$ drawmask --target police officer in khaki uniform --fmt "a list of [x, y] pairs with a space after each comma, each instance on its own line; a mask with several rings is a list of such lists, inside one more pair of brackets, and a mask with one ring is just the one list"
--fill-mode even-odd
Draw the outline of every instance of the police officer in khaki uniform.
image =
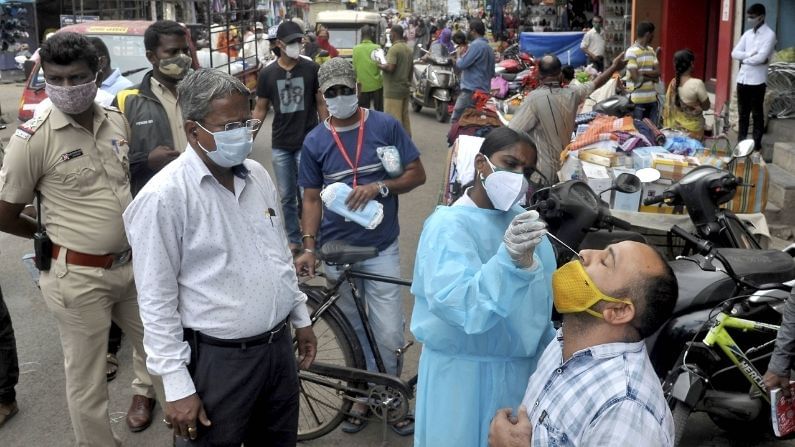
[[84, 37], [75, 33], [58, 33], [43, 44], [40, 51], [47, 92], [53, 103], [49, 111], [19, 127], [9, 143], [0, 175], [0, 230], [30, 239], [36, 231], [36, 223], [20, 214], [25, 205], [34, 199], [34, 191], [40, 194], [43, 223], [52, 242], [50, 268], [41, 274], [40, 285], [47, 305], [57, 321], [64, 353], [67, 399], [77, 445], [105, 447], [121, 444], [112, 432], [108, 414], [108, 391], [106, 381], [106, 346], [111, 319], [121, 326], [130, 339], [134, 349], [133, 361], [136, 378], [133, 383], [134, 398], [126, 421], [134, 432], [150, 425], [156, 394], [146, 367], [142, 343], [143, 329], [139, 314], [131, 262], [131, 253], [123, 226], [122, 213], [131, 201], [126, 139], [130, 128], [120, 112], [94, 104], [98, 58], [94, 46]]

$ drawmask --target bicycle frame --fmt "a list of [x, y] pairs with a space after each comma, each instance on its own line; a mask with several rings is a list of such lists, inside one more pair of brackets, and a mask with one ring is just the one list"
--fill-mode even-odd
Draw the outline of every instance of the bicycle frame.
[[[409, 396], [413, 396], [413, 388], [417, 381], [417, 375], [413, 376], [408, 382], [397, 377], [387, 374], [382, 357], [375, 341], [375, 336], [366, 313], [365, 305], [354, 280], [359, 279], [376, 281], [405, 286], [411, 286], [411, 281], [353, 270], [350, 266], [344, 266], [340, 275], [326, 291], [326, 298], [310, 317], [313, 325], [321, 314], [342, 297], [339, 291], [343, 283], [348, 283], [356, 306], [358, 315], [362, 322], [368, 342], [374, 356], [375, 362], [379, 372], [375, 372], [343, 366], [315, 362], [308, 370], [323, 377], [305, 377], [304, 379], [340, 390], [349, 394], [366, 395], [362, 390], [344, 385], [324, 378], [336, 379], [344, 381], [371, 383], [392, 387]], [[403, 352], [398, 352], [399, 356]]]
[[743, 375], [760, 391], [763, 398], [769, 403], [769, 395], [762, 376], [749, 359], [746, 352], [742, 351], [728, 332], [727, 328], [767, 333], [776, 333], [780, 326], [733, 317], [721, 311], [717, 316], [715, 322], [702, 342], [709, 347], [718, 346], [733, 364], [737, 366]]

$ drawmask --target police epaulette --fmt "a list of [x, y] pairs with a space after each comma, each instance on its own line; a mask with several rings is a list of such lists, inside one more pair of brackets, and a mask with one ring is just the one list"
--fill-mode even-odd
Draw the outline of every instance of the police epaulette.
[[24, 140], [28, 140], [36, 131], [40, 125], [45, 119], [48, 114], [41, 114], [34, 117], [18, 127], [13, 135]]

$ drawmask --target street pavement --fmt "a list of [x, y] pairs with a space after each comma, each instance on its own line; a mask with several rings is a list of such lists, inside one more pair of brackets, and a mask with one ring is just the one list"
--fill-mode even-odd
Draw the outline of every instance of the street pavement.
[[[0, 430], [0, 446], [72, 446], [74, 442], [66, 404], [62, 353], [55, 322], [43, 302], [40, 291], [33, 285], [29, 274], [20, 262], [22, 255], [32, 251], [32, 242], [0, 233], [0, 284], [12, 316], [18, 346], [21, 375], [17, 390], [20, 412]], [[449, 127], [434, 121], [433, 110], [425, 109], [420, 113], [411, 113], [414, 141], [420, 149], [428, 180], [425, 185], [400, 198], [400, 216], [401, 232], [400, 243], [402, 274], [406, 279], [412, 276], [414, 254], [424, 219], [433, 211], [439, 195], [446, 158], [446, 133]], [[125, 414], [130, 401], [132, 374], [130, 344], [124, 341], [119, 356], [121, 366], [117, 378], [108, 385], [110, 400], [109, 413], [115, 433], [129, 446], [171, 446], [169, 432], [161, 421], [163, 412], [157, 407], [153, 425], [144, 432], [133, 434], [126, 429]], [[795, 446], [795, 441], [776, 441], [770, 436], [752, 432], [752, 439], [737, 439], [719, 429], [704, 415], [695, 415], [690, 419], [685, 446]], [[320, 439], [304, 443], [309, 446], [379, 446], [385, 438], [388, 446], [405, 447], [413, 444], [411, 438], [401, 438], [388, 429], [384, 438], [381, 423], [374, 421], [360, 433], [353, 435], [344, 434], [339, 429]], [[21, 83], [0, 84], [0, 105], [9, 124], [7, 129], [0, 131], [0, 140], [6, 143], [16, 127], [16, 109], [21, 91]], [[252, 157], [271, 171], [270, 150], [270, 119], [257, 139]], [[406, 380], [416, 373], [420, 346], [416, 345], [406, 355], [403, 375]], [[406, 314], [410, 316], [413, 300], [406, 289], [404, 299]]]

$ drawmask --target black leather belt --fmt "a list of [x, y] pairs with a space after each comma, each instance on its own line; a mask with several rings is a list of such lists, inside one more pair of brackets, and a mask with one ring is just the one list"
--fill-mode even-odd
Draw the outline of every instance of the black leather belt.
[[271, 330], [259, 335], [237, 339], [221, 339], [209, 336], [189, 328], [184, 328], [184, 340], [189, 340], [209, 345], [228, 348], [246, 349], [248, 347], [266, 344], [271, 344], [281, 339], [282, 335], [288, 332], [289, 316]]

